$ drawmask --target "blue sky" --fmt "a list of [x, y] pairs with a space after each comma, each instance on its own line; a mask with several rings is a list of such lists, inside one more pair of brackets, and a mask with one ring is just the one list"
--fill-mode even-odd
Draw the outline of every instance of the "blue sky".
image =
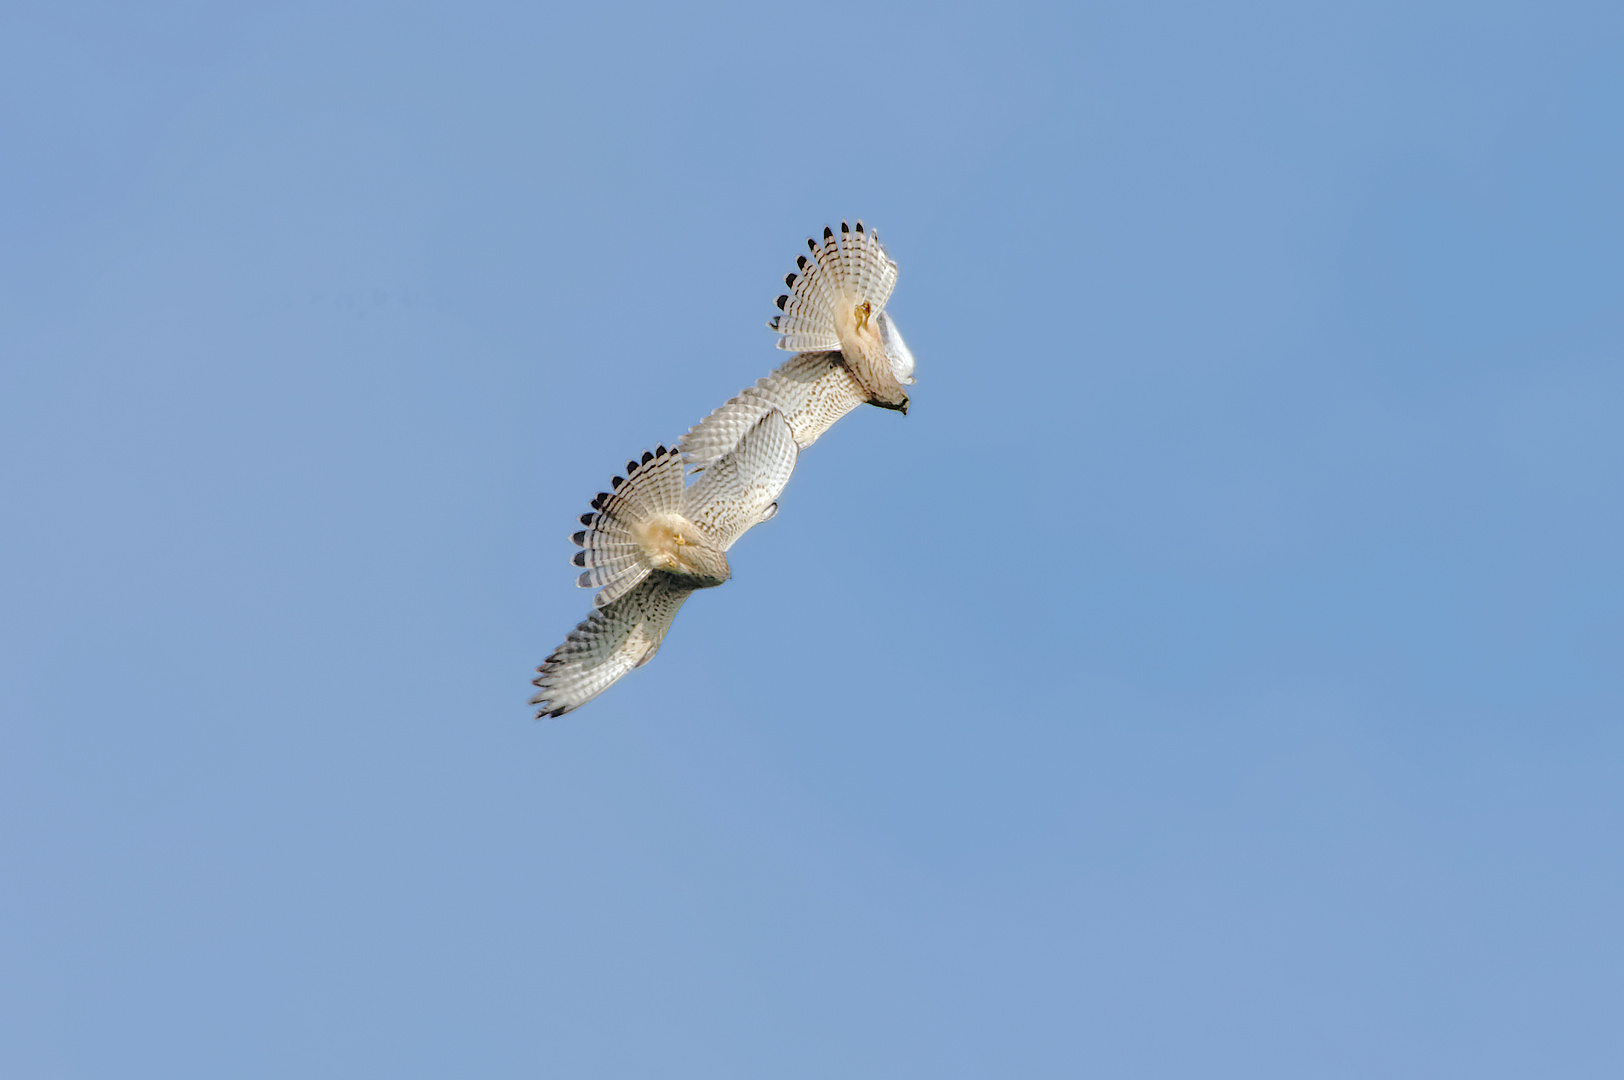
[[[469, 5], [113, 5], [11, 4], [0, 17], [0, 645], [0, 1050], [11, 1076], [1332, 1077], [1615, 1075], [1624, 1067], [1624, 573], [1624, 199], [1624, 9], [1602, 4], [883, 6], [531, 9]], [[628, 457], [678, 434], [782, 359], [763, 324], [804, 235], [858, 215], [879, 229], [902, 270], [891, 307], [919, 362], [911, 414], [858, 410], [804, 454], [777, 516], [733, 548], [734, 580], [689, 602], [657, 659], [576, 714], [536, 724], [525, 704], [532, 670], [589, 609], [568, 564], [575, 518]]]

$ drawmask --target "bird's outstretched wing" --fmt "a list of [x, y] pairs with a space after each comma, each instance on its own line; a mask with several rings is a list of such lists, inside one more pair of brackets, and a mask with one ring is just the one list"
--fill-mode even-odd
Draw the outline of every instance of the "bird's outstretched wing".
[[594, 698], [634, 668], [646, 663], [654, 656], [680, 608], [692, 591], [667, 573], [656, 571], [615, 601], [592, 612], [541, 665], [533, 682], [540, 690], [529, 702], [539, 707], [537, 717], [562, 715]]
[[879, 329], [881, 341], [893, 376], [903, 385], [911, 385], [916, 381], [913, 375], [915, 361], [889, 311], [885, 311], [874, 317]]
[[799, 450], [789, 425], [781, 413], [774, 408], [753, 424], [736, 446], [699, 475], [685, 491], [683, 515], [702, 528], [724, 552], [750, 527], [771, 517], [776, 511], [776, 500], [793, 472]]
[[775, 409], [786, 419], [798, 449], [804, 449], [843, 416], [867, 399], [866, 391], [844, 363], [838, 351], [800, 353], [727, 402], [689, 430], [677, 444], [690, 468], [706, 469], [737, 445], [760, 419]]

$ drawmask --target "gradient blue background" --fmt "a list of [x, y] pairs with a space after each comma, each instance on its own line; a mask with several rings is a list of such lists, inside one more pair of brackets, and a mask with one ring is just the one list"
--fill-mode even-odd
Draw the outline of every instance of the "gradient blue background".
[[[987, 8], [847, 4], [538, 11], [471, 5], [80, 5], [9, 3], [0, 16], [0, 651], [0, 1065], [9, 1077], [1495, 1077], [1624, 1075], [1624, 9], [1616, 4], [1152, 4]], [[777, 517], [734, 548], [734, 581], [689, 603], [658, 659], [573, 716], [536, 724], [525, 704], [533, 668], [589, 608], [568, 564], [574, 518], [629, 456], [677, 434], [782, 359], [763, 323], [804, 236], [846, 215], [877, 225], [902, 269], [892, 308], [920, 363], [912, 415], [859, 410], [804, 455]]]

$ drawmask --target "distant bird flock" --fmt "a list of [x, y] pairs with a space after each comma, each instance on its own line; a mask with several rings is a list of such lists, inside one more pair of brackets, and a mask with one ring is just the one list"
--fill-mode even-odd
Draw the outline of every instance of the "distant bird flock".
[[797, 354], [692, 427], [675, 445], [642, 453], [593, 500], [573, 538], [579, 586], [597, 589], [592, 612], [541, 665], [535, 678], [537, 717], [562, 715], [584, 704], [654, 656], [682, 604], [694, 590], [721, 585], [732, 576], [725, 553], [744, 532], [776, 514], [778, 498], [794, 470], [799, 453], [848, 412], [864, 402], [907, 413], [914, 360], [885, 307], [898, 274], [875, 233], [860, 222], [806, 241], [810, 252], [784, 280], [790, 291], [776, 300], [780, 313], [767, 324], [781, 335], [776, 347]]

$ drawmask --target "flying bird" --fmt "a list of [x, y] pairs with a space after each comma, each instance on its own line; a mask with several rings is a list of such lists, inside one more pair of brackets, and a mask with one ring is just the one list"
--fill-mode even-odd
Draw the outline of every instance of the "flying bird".
[[722, 585], [732, 575], [725, 553], [746, 530], [775, 516], [778, 498], [796, 466], [798, 447], [789, 422], [771, 407], [687, 487], [681, 452], [662, 446], [627, 464], [626, 477], [614, 477], [611, 491], [596, 496], [572, 539], [581, 549], [574, 557], [580, 587], [597, 588], [593, 611], [540, 666], [532, 705], [538, 706], [538, 716], [560, 716], [592, 699], [634, 668], [649, 662], [658, 650], [680, 607], [694, 590]]
[[886, 307], [898, 272], [873, 231], [858, 223], [807, 241], [810, 252], [784, 280], [790, 291], [776, 299], [780, 314], [767, 324], [781, 335], [777, 346], [796, 355], [696, 424], [669, 450], [664, 445], [627, 464], [625, 477], [614, 477], [610, 491], [597, 494], [574, 537], [579, 586], [596, 589], [593, 611], [540, 666], [533, 703], [541, 716], [559, 716], [585, 703], [656, 654], [677, 613], [692, 591], [724, 584], [732, 576], [725, 552], [751, 526], [771, 518], [800, 453], [846, 414], [864, 402], [907, 413], [915, 362]]
[[778, 348], [798, 354], [710, 414], [681, 438], [678, 445], [690, 467], [702, 470], [723, 456], [762, 415], [775, 408], [787, 419], [799, 448], [805, 449], [846, 413], [866, 402], [907, 413], [909, 399], [904, 387], [913, 384], [914, 359], [886, 307], [898, 273], [875, 233], [858, 221], [854, 230], [843, 221], [838, 235], [826, 226], [822, 242], [809, 238], [810, 256], [799, 256], [797, 271], [784, 278], [790, 292], [777, 298], [780, 313], [767, 324], [781, 335]]

